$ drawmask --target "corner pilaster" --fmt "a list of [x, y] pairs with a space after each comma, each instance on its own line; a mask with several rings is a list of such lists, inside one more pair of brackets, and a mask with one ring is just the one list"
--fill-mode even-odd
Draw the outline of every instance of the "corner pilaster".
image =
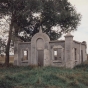
[[73, 43], [73, 37], [69, 32], [65, 37], [65, 64], [66, 62], [65, 66], [66, 64], [66, 68], [73, 68], [74, 66], [72, 55]]

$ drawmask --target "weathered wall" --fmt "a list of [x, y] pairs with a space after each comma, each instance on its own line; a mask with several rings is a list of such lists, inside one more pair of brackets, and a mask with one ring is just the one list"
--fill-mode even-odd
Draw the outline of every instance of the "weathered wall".
[[[73, 36], [69, 33], [65, 36], [65, 40], [62, 40], [50, 41], [49, 37], [44, 33], [43, 34], [41, 30], [40, 32], [34, 35], [31, 41], [31, 43], [29, 42], [24, 42], [16, 41], [14, 45], [14, 65], [23, 66], [31, 65], [44, 66], [52, 66], [61, 67], [72, 68], [77, 65], [80, 64], [86, 60], [87, 60], [86, 46], [86, 42], [85, 41], [81, 43], [82, 42], [75, 41], [73, 40]], [[27, 51], [27, 55], [28, 59], [26, 58], [28, 60], [23, 60], [24, 55], [24, 51]], [[55, 53], [56, 51], [56, 55]]]
[[[77, 50], [76, 54], [76, 58], [74, 58], [75, 60], [74, 61], [74, 65], [77, 65], [82, 63], [87, 60], [86, 45], [80, 42], [76, 41], [74, 41], [73, 44], [73, 48], [76, 48]], [[83, 55], [82, 56], [82, 54], [83, 54]], [[83, 57], [83, 58], [82, 59], [82, 57]]]
[[[83, 50], [83, 62], [87, 60], [87, 53], [86, 49], [87, 47], [83, 44], [81, 44], [81, 50]], [[81, 60], [81, 62], [82, 62], [82, 61]]]
[[[46, 58], [45, 54], [45, 50], [46, 48], [48, 52], [50, 48], [49, 44], [50, 38], [49, 40], [48, 34], [47, 36], [44, 32], [43, 34], [40, 30], [40, 32], [34, 35], [31, 41], [31, 65], [38, 65], [39, 61], [38, 60], [38, 56], [39, 58], [38, 53], [41, 49], [44, 54], [43, 58], [45, 56]], [[46, 57], [50, 57], [49, 54], [47, 54], [48, 56]], [[46, 62], [49, 64], [51, 62]], [[44, 64], [45, 66], [45, 63], [43, 63]], [[41, 59], [43, 59], [42, 57]], [[44, 60], [42, 61], [44, 62]], [[41, 54], [42, 54], [42, 53], [41, 52]]]
[[65, 36], [65, 58], [66, 68], [73, 68], [74, 66], [72, 55], [73, 43], [73, 36], [69, 34]]
[[[30, 58], [31, 54], [31, 47], [30, 43], [24, 42], [26, 43], [21, 42], [23, 43], [18, 43], [18, 56], [17, 65], [20, 66], [30, 65], [30, 60], [31, 56]], [[28, 60], [22, 61], [25, 49], [27, 52], [28, 50]]]
[[[51, 61], [51, 66], [62, 67], [64, 66], [64, 60], [65, 54], [64, 50], [65, 46], [65, 40], [57, 41], [59, 40], [55, 41], [50, 41], [50, 61], [51, 59], [50, 63]], [[61, 55], [60, 55], [59, 54], [59, 50], [58, 53], [58, 59], [59, 57], [59, 56], [63, 57], [60, 59], [62, 60], [54, 60], [54, 48], [57, 48], [58, 50], [61, 49], [61, 53], [60, 51]]]
[[74, 51], [74, 66], [80, 64], [81, 62], [80, 58], [81, 52], [80, 54], [81, 47], [80, 49], [81, 45], [80, 47], [80, 42], [74, 41], [73, 44], [73, 49], [75, 49], [76, 49], [76, 57], [75, 54], [75, 50]]

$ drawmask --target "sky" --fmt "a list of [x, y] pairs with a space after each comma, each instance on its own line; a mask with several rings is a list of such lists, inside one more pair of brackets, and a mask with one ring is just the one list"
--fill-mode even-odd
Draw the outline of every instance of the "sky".
[[[77, 31], [76, 31], [72, 33], [71, 34], [75, 37], [72, 39], [79, 41], [79, 42], [86, 41], [87, 43], [87, 48], [88, 46], [88, 0], [67, 0], [74, 6], [75, 6], [76, 11], [82, 15], [81, 21], [79, 27], [78, 25]], [[61, 39], [64, 39], [63, 35]], [[88, 52], [88, 47], [87, 49], [87, 54]]]

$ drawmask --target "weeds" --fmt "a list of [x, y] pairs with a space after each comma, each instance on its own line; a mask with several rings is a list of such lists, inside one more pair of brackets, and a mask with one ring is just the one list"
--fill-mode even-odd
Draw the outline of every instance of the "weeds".
[[8, 68], [4, 67], [0, 68], [0, 88], [88, 88], [88, 69], [87, 67], [88, 65], [81, 65], [83, 66], [78, 66], [73, 69], [58, 68], [56, 67], [28, 67], [30, 66], [26, 67], [16, 67], [12, 66]]

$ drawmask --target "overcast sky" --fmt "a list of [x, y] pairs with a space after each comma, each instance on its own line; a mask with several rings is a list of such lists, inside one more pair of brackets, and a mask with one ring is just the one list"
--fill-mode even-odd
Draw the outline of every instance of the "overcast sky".
[[[81, 41], [79, 42], [86, 41], [87, 43], [87, 48], [88, 46], [88, 0], [67, 0], [74, 6], [75, 6], [76, 9], [78, 13], [80, 13], [82, 16], [80, 27], [79, 25], [77, 30], [78, 31], [76, 31], [73, 33], [71, 34], [74, 35], [74, 40]], [[88, 47], [87, 49], [87, 54], [88, 52]], [[62, 38], [63, 40], [63, 37]]]

